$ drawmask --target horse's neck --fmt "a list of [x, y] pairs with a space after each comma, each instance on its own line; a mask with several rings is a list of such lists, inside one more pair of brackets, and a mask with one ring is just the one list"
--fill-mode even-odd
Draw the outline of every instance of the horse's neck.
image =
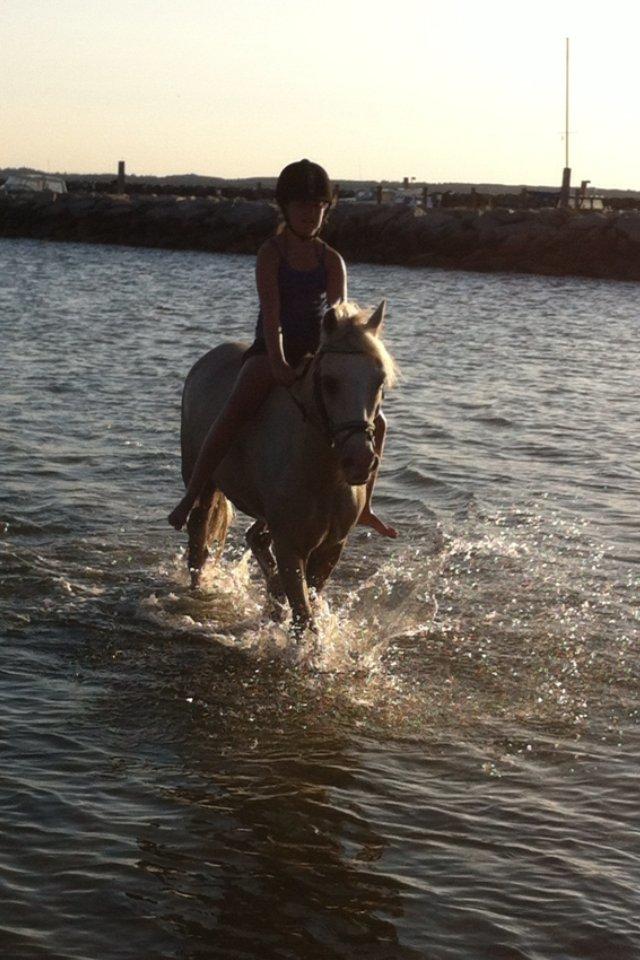
[[280, 510], [284, 497], [290, 517], [307, 530], [312, 541], [318, 542], [318, 537], [324, 537], [330, 527], [338, 539], [343, 538], [354, 523], [362, 506], [363, 488], [351, 488], [344, 479], [335, 452], [327, 438], [320, 414], [315, 403], [311, 377], [296, 385], [296, 409], [290, 396], [286, 399], [286, 406], [278, 408], [278, 422], [279, 442], [276, 450], [271, 451], [279, 464], [286, 463], [284, 474], [279, 467], [277, 489], [269, 488], [266, 497], [275, 496]]
[[330, 475], [339, 473], [337, 459], [327, 436], [321, 413], [317, 406], [313, 386], [313, 378], [309, 374], [300, 386], [297, 398], [303, 412], [300, 427], [300, 447], [304, 461], [310, 474], [319, 479], [318, 474], [322, 474], [323, 479]]

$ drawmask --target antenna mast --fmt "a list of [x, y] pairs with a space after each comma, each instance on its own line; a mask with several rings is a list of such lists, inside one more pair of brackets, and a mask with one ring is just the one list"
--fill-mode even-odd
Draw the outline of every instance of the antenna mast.
[[562, 185], [560, 191], [558, 202], [558, 206], [565, 208], [569, 206], [570, 194], [571, 168], [569, 166], [569, 39], [567, 36], [566, 41], [566, 67], [565, 100], [565, 165], [562, 177]]
[[567, 36], [566, 41], [566, 92], [565, 115], [566, 120], [565, 127], [565, 167], [569, 168], [569, 39]]

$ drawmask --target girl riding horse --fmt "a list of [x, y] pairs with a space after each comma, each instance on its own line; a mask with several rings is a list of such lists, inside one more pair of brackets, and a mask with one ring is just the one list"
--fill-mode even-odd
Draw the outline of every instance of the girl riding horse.
[[[284, 225], [275, 236], [263, 244], [257, 255], [256, 278], [260, 307], [254, 342], [244, 355], [242, 368], [226, 405], [211, 427], [202, 446], [183, 497], [167, 518], [176, 531], [183, 527], [203, 488], [225, 456], [243, 425], [252, 419], [274, 385], [278, 383], [290, 387], [296, 379], [295, 368], [304, 356], [318, 350], [323, 316], [329, 306], [345, 301], [347, 296], [346, 268], [342, 257], [318, 236], [334, 196], [327, 173], [321, 166], [305, 159], [285, 166], [278, 179], [275, 196], [284, 219]], [[382, 521], [371, 509], [371, 499], [377, 469], [368, 480], [366, 504], [358, 522], [388, 537], [397, 537], [396, 530]], [[375, 420], [374, 446], [379, 461], [383, 450], [386, 428], [384, 416], [379, 412]]]

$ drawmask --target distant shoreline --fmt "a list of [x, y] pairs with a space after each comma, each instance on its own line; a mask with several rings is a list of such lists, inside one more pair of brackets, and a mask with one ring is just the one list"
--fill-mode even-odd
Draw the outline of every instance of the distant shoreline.
[[[573, 276], [640, 281], [640, 214], [636, 212], [600, 212], [553, 209], [527, 210], [494, 209], [483, 212], [461, 208], [422, 210], [395, 204], [341, 203], [332, 212], [323, 235], [348, 261], [491, 272], [498, 271], [530, 273], [551, 276]], [[264, 201], [68, 193], [53, 200], [45, 195], [20, 196], [4, 195], [0, 201], [0, 237], [29, 237], [39, 239], [254, 254], [262, 242], [273, 233], [279, 219], [276, 206]]]

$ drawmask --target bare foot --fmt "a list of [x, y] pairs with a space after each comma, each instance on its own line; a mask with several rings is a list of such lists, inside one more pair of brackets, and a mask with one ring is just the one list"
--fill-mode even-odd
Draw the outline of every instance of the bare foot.
[[358, 524], [372, 527], [377, 532], [381, 535], [391, 538], [397, 538], [398, 534], [397, 530], [393, 527], [384, 523], [380, 518], [369, 509], [365, 509], [359, 519]]
[[190, 511], [190, 507], [183, 499], [180, 502], [168, 516], [168, 522], [175, 530], [180, 531], [184, 526], [188, 518]]

